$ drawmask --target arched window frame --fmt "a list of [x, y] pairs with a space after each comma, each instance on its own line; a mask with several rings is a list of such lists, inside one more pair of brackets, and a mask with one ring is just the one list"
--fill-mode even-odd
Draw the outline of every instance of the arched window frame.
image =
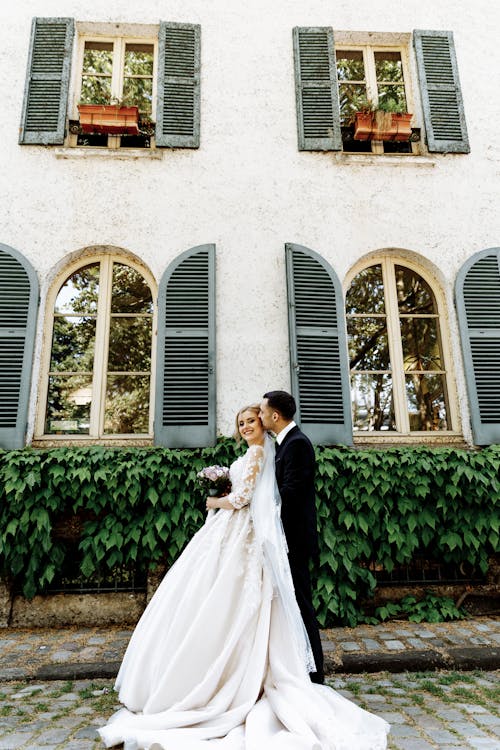
[[[381, 251], [365, 257], [356, 263], [346, 275], [343, 286], [345, 297], [353, 280], [360, 272], [374, 265], [381, 265], [385, 290], [388, 302], [387, 319], [389, 345], [393, 370], [395, 412], [398, 423], [402, 429], [394, 432], [381, 431], [373, 432], [353, 431], [354, 443], [376, 442], [421, 443], [425, 437], [425, 442], [453, 442], [453, 438], [463, 441], [459, 415], [457, 389], [454, 375], [448, 309], [444, 292], [438, 281], [426, 267], [407, 255], [399, 252]], [[405, 402], [405, 396], [402, 343], [398, 325], [397, 302], [391, 285], [387, 283], [388, 276], [397, 264], [418, 273], [430, 287], [434, 295], [438, 315], [440, 340], [448, 395], [448, 421], [451, 426], [449, 430], [429, 431], [410, 431], [408, 415]]]
[[[34, 440], [43, 442], [88, 443], [114, 444], [133, 441], [137, 444], [152, 444], [153, 438], [154, 405], [156, 358], [157, 306], [158, 289], [156, 281], [149, 269], [135, 258], [128, 254], [111, 251], [109, 252], [87, 253], [60, 269], [51, 284], [46, 299], [44, 332], [38, 393], [39, 395], [35, 426]], [[57, 297], [64, 283], [79, 269], [93, 263], [100, 263], [111, 269], [114, 262], [129, 266], [141, 274], [151, 291], [153, 306], [151, 353], [151, 369], [148, 434], [112, 435], [103, 435], [101, 429], [106, 380], [105, 379], [109, 338], [109, 326], [105, 324], [109, 320], [110, 310], [112, 276], [110, 271], [106, 270], [107, 292], [106, 312], [98, 317], [96, 329], [96, 339], [106, 356], [96, 376], [94, 392], [98, 394], [99, 405], [97, 418], [93, 417], [89, 435], [77, 435], [67, 434], [55, 435], [45, 433], [45, 414], [47, 405], [49, 372], [51, 357], [54, 320], [54, 310]], [[104, 285], [99, 285], [99, 305], [100, 307]]]

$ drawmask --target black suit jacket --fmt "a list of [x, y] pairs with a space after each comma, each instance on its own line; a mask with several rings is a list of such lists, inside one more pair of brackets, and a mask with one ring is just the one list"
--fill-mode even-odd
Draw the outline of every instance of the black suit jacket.
[[291, 559], [298, 560], [318, 557], [318, 545], [314, 477], [316, 464], [313, 445], [296, 425], [285, 437], [281, 445], [276, 444], [276, 452], [275, 461], [277, 482], [282, 502], [281, 516]]

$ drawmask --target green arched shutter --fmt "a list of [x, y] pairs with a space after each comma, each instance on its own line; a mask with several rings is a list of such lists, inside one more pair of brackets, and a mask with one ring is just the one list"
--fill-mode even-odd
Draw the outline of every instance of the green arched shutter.
[[196, 247], [184, 253], [169, 266], [161, 281], [159, 289], [159, 310], [155, 422], [155, 443], [169, 447], [199, 447], [215, 443], [216, 437], [215, 327], [215, 246], [210, 244]]
[[461, 336], [463, 356], [469, 396], [472, 426], [475, 444], [482, 445], [500, 443], [500, 248], [493, 248], [477, 253], [461, 268], [456, 280], [456, 303]]
[[299, 150], [342, 150], [339, 100], [333, 30], [328, 27], [295, 27], [293, 31], [296, 91], [296, 101]]
[[299, 420], [304, 431], [315, 444], [352, 444], [352, 424], [347, 344], [342, 289], [335, 272], [320, 255], [300, 245], [286, 244], [286, 255], [292, 391], [297, 401]]
[[17, 251], [5, 245], [0, 244], [0, 447], [6, 449], [16, 449], [24, 446], [26, 428], [38, 302], [38, 282], [36, 274], [30, 263]]
[[74, 28], [74, 21], [70, 18], [33, 18], [31, 38], [19, 141], [22, 144], [58, 145], [64, 143]]
[[201, 29], [200, 25], [161, 22], [159, 33], [157, 112], [156, 135], [156, 145], [160, 147], [198, 148], [200, 141], [200, 51]]
[[446, 152], [466, 153], [470, 151], [453, 36], [451, 31], [431, 31], [415, 30], [413, 35], [422, 100], [428, 147], [431, 152], [448, 153]]

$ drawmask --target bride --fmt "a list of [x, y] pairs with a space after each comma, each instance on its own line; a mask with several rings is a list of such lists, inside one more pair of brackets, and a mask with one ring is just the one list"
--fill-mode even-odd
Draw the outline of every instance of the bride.
[[261, 425], [258, 405], [242, 408], [236, 417], [237, 433], [249, 444], [246, 454], [235, 461], [230, 468], [232, 491], [225, 497], [207, 498], [208, 518], [168, 572], [137, 625], [127, 649], [115, 684], [123, 707], [98, 731], [107, 748], [124, 743], [124, 750], [298, 750], [385, 750], [388, 723], [360, 708], [327, 686], [311, 683], [308, 672], [315, 670], [309, 641], [296, 603], [280, 518], [280, 502], [274, 475], [274, 444]]

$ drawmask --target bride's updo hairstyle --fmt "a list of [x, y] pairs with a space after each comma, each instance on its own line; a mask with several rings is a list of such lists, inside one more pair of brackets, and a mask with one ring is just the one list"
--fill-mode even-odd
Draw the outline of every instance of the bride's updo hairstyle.
[[239, 419], [240, 415], [246, 411], [249, 411], [255, 414], [258, 419], [259, 418], [260, 408], [260, 404], [253, 404], [244, 407], [239, 410], [236, 415], [235, 422], [235, 431], [233, 436], [238, 444], [241, 442], [242, 438], [239, 432]]

